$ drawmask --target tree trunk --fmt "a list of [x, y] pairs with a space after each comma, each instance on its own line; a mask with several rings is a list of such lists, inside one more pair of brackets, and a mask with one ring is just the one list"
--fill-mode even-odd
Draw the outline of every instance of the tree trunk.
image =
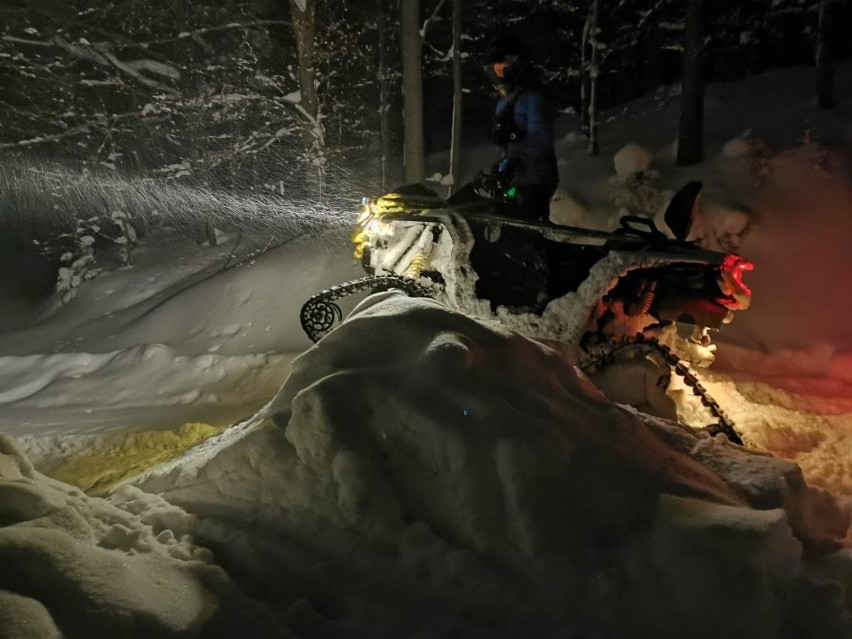
[[686, 11], [682, 73], [681, 107], [677, 157], [677, 164], [682, 166], [700, 162], [703, 156], [704, 85], [703, 64], [703, 54], [704, 24], [702, 0], [686, 0]]
[[403, 71], [404, 123], [404, 162], [406, 183], [423, 182], [424, 174], [423, 106], [422, 89], [422, 40], [419, 29], [420, 7], [420, 0], [401, 0], [400, 31]]
[[589, 127], [588, 96], [588, 70], [587, 54], [589, 43], [590, 20], [586, 19], [582, 33], [581, 44], [580, 83], [581, 104], [580, 108], [581, 122], [581, 131], [584, 138], [588, 141], [590, 131]]
[[297, 75], [301, 94], [301, 104], [309, 116], [316, 118], [318, 111], [318, 102], [315, 82], [316, 68], [315, 32], [316, 28], [315, 15], [315, 0], [290, 0], [290, 13], [297, 45], [298, 67]]
[[453, 98], [452, 131], [450, 155], [450, 171], [452, 182], [450, 193], [455, 192], [460, 187], [461, 172], [460, 165], [461, 149], [463, 93], [462, 89], [461, 66], [462, 23], [461, 16], [462, 0], [453, 0], [452, 26], [453, 32], [453, 57], [452, 61], [453, 77]]
[[317, 197], [322, 201], [324, 189], [325, 167], [325, 133], [323, 128], [317, 91], [316, 20], [316, 0], [290, 0], [291, 19], [297, 46], [298, 68], [297, 73], [300, 89], [300, 105], [307, 121], [304, 134], [307, 162], [316, 167]]
[[377, 79], [379, 91], [380, 141], [381, 163], [381, 185], [383, 190], [387, 188], [388, 182], [388, 166], [390, 155], [390, 124], [389, 120], [390, 98], [387, 64], [387, 42], [385, 30], [387, 23], [384, 0], [377, 0], [376, 6], [377, 14], [378, 48], [378, 60]]
[[816, 51], [816, 91], [818, 108], [827, 109], [834, 107], [834, 64], [832, 48], [831, 25], [831, 18], [833, 0], [820, 0], [819, 7], [818, 29]]
[[598, 21], [599, 0], [592, 0], [592, 4], [589, 25], [590, 64], [589, 69], [589, 93], [588, 116], [588, 155], [599, 155], [598, 132], [598, 115], [597, 108], [599, 66], [598, 65], [598, 35], [600, 31]]

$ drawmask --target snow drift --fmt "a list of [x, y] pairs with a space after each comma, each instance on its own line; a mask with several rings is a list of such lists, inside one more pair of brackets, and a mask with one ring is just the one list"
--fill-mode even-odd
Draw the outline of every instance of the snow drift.
[[[849, 526], [849, 516], [827, 492], [807, 487], [796, 465], [695, 435], [688, 428], [613, 405], [560, 353], [498, 325], [478, 322], [432, 302], [385, 292], [367, 299], [343, 324], [297, 360], [283, 389], [256, 419], [207, 442], [179, 462], [152, 472], [136, 484], [202, 517], [215, 516], [229, 532], [224, 537], [253, 535], [274, 546], [280, 538], [289, 552], [257, 550], [257, 561], [285, 561], [288, 574], [310, 571], [314, 611], [336, 609], [335, 623], [354, 634], [408, 636], [419, 630], [427, 636], [618, 636], [777, 637], [793, 628], [798, 637], [844, 636], [852, 631], [852, 616], [843, 606], [839, 588], [816, 579], [813, 557], [848, 581], [852, 573], [849, 555], [836, 552]], [[300, 583], [264, 584], [264, 596], [277, 606], [293, 605]], [[306, 558], [324, 558], [315, 572], [295, 559], [294, 547]]]
[[218, 626], [236, 627], [250, 621], [257, 630], [274, 627], [269, 614], [246, 599], [222, 570], [214, 564], [211, 551], [195, 545], [189, 533], [193, 517], [158, 498], [128, 487], [118, 492], [111, 502], [86, 496], [80, 490], [37, 473], [13, 441], [0, 434], [0, 625], [0, 633], [5, 639], [32, 638], [45, 639], [102, 636], [149, 637], [218, 636]]

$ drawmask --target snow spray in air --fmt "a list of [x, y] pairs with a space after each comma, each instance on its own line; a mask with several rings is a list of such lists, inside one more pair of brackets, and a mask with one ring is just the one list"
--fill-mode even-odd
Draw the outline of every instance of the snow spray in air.
[[314, 238], [325, 231], [348, 228], [352, 221], [352, 211], [343, 206], [290, 199], [269, 194], [235, 194], [201, 185], [159, 180], [148, 177], [127, 177], [116, 174], [99, 174], [87, 171], [74, 171], [57, 165], [17, 164], [0, 163], [0, 226], [18, 238], [50, 235], [73, 229], [78, 220], [86, 220], [120, 211], [141, 232], [166, 227], [191, 235], [203, 235], [205, 229], [240, 230], [246, 243], [272, 246], [302, 238]]

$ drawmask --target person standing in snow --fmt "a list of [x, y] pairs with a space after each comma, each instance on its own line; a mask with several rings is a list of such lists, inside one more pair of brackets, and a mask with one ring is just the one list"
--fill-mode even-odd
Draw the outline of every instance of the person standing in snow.
[[547, 91], [537, 80], [530, 64], [529, 52], [525, 44], [511, 36], [502, 36], [492, 41], [487, 52], [485, 70], [500, 95], [494, 114], [494, 140], [503, 150], [503, 157], [495, 168], [500, 182], [507, 187], [510, 197], [514, 195], [520, 216], [531, 221], [548, 221], [550, 201], [558, 185], [558, 174], [554, 143], [555, 102]]

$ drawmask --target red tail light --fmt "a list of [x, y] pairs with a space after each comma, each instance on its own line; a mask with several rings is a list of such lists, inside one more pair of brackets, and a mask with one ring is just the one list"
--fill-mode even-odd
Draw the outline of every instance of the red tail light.
[[717, 301], [730, 310], [745, 310], [750, 304], [752, 292], [743, 282], [744, 272], [754, 270], [754, 265], [740, 256], [733, 254], [728, 254], [722, 263], [720, 273], [719, 286], [723, 295]]

